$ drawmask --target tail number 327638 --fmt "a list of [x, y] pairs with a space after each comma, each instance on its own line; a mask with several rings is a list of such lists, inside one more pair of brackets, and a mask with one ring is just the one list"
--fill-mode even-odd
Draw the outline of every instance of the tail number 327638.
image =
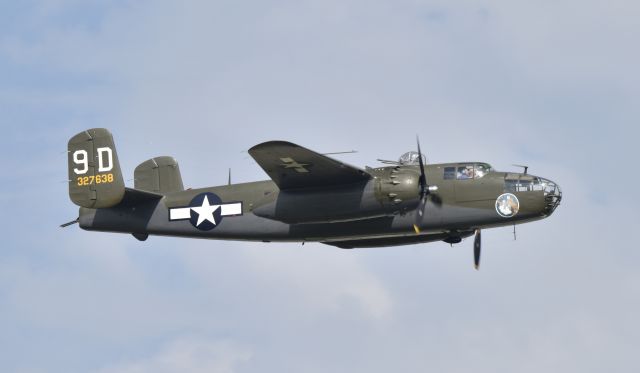
[[78, 150], [73, 153], [73, 161], [76, 166], [73, 170], [76, 175], [78, 175], [76, 182], [78, 186], [86, 186], [94, 184], [111, 183], [114, 181], [114, 175], [110, 172], [113, 168], [113, 152], [111, 148], [107, 147], [96, 148], [98, 165], [97, 174], [95, 175], [81, 176], [86, 174], [89, 170], [89, 160], [87, 150]]

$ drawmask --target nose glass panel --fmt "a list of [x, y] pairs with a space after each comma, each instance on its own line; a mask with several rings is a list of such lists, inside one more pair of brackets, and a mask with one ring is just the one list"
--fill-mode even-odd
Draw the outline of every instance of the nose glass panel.
[[549, 180], [540, 177], [540, 186], [544, 192], [545, 204], [544, 210], [547, 215], [551, 215], [558, 206], [562, 198], [562, 193], [560, 187], [555, 183]]

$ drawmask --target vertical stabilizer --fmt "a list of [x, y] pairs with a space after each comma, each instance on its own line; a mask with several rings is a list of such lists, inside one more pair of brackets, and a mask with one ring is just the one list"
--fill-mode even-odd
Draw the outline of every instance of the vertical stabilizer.
[[165, 156], [150, 159], [137, 166], [134, 172], [134, 183], [136, 189], [162, 194], [174, 192], [183, 191], [184, 188], [178, 163], [173, 157]]
[[78, 206], [89, 208], [106, 208], [114, 206], [121, 202], [125, 193], [125, 186], [112, 135], [107, 129], [97, 128], [84, 131], [69, 139], [68, 151], [69, 197]]

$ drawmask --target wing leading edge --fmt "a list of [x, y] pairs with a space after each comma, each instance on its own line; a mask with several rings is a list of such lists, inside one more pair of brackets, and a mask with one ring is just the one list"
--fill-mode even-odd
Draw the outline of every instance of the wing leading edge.
[[349, 184], [366, 181], [372, 177], [365, 171], [292, 143], [283, 141], [269, 141], [257, 145], [249, 149], [249, 153], [281, 190], [304, 188], [317, 188]]

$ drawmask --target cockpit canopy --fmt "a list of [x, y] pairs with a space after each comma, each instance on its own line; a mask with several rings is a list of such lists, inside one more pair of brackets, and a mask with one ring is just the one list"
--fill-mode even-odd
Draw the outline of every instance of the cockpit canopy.
[[484, 163], [469, 163], [467, 164], [460, 164], [456, 166], [444, 167], [444, 180], [451, 180], [455, 179], [460, 180], [477, 179], [481, 178], [489, 172], [494, 170], [491, 165]]
[[[410, 151], [410, 152], [405, 153], [399, 158], [398, 162], [402, 165], [417, 165], [419, 164], [419, 160], [420, 155], [418, 152], [414, 151]], [[424, 154], [422, 154], [423, 162], [425, 165], [427, 162], [426, 158]]]

